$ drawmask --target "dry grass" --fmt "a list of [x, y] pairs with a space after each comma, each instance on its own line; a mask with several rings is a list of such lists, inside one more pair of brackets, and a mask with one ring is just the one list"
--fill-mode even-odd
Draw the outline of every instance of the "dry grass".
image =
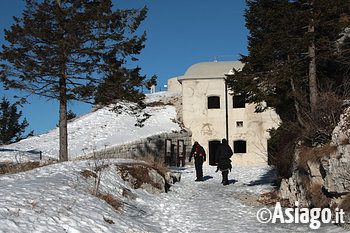
[[96, 178], [97, 178], [97, 176], [95, 172], [89, 170], [86, 170], [82, 171], [79, 173], [87, 179], [91, 177]]
[[151, 178], [150, 179], [149, 172], [150, 168], [152, 168], [150, 165], [146, 164], [131, 163], [127, 163], [127, 164], [116, 165], [120, 173], [123, 180], [127, 180], [127, 175], [130, 174], [134, 179], [135, 177], [135, 183], [133, 184], [136, 189], [141, 187], [142, 184], [147, 183], [159, 189], [161, 189], [160, 184], [155, 183]]
[[24, 163], [17, 163], [19, 164], [13, 163], [1, 163], [0, 166], [0, 174], [11, 174], [28, 171], [37, 168], [44, 166], [46, 165], [40, 165], [40, 162], [26, 162]]
[[288, 199], [283, 199], [278, 196], [278, 190], [275, 189], [269, 192], [264, 193], [260, 195], [257, 201], [260, 203], [261, 203], [266, 206], [272, 206], [276, 205], [277, 202], [280, 202], [281, 206], [284, 207], [291, 207]]
[[138, 158], [140, 160], [146, 162], [148, 166], [153, 168], [154, 169], [160, 174], [164, 177], [166, 173], [170, 171], [163, 161], [159, 159], [157, 159], [153, 156], [147, 156]]
[[325, 157], [329, 157], [336, 152], [337, 152], [337, 147], [334, 145], [330, 145], [329, 143], [324, 146], [320, 147], [312, 147], [302, 146], [300, 150], [300, 157], [298, 162], [300, 166], [306, 169], [307, 169], [307, 163], [308, 161], [313, 162], [320, 162], [321, 159]]
[[330, 200], [331, 199], [327, 197], [323, 191], [323, 186], [320, 184], [315, 184], [311, 186], [307, 189], [306, 194], [309, 200], [311, 200], [311, 203], [313, 207], [321, 208], [325, 208], [329, 207]]
[[340, 205], [339, 204], [339, 208], [344, 210], [345, 211], [350, 212], [350, 193], [348, 193], [344, 198]]
[[108, 193], [106, 194], [99, 194], [98, 197], [103, 200], [105, 201], [114, 208], [114, 209], [119, 211], [120, 210], [122, 205], [121, 206], [121, 202], [116, 199], [112, 194]]
[[310, 187], [310, 178], [307, 174], [307, 173], [301, 171], [306, 171], [304, 170], [299, 170], [299, 183], [306, 189], [304, 190], [308, 190]]
[[172, 105], [174, 104], [169, 102], [165, 103], [162, 101], [157, 101], [155, 102], [147, 103], [146, 106], [149, 107], [156, 107], [161, 106]]

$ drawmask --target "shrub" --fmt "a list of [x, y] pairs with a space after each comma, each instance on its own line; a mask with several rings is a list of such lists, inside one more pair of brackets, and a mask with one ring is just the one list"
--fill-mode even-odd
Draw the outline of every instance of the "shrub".
[[308, 161], [313, 162], [320, 162], [321, 158], [325, 157], [329, 157], [337, 151], [337, 147], [334, 145], [329, 144], [331, 143], [327, 143], [327, 144], [321, 147], [313, 147], [303, 146], [300, 148], [300, 152], [298, 164], [299, 165], [306, 169], [307, 169], [307, 163]]
[[[308, 108], [300, 106], [298, 122], [291, 117], [291, 121], [284, 120], [278, 129], [270, 130], [270, 136], [268, 152], [269, 152], [269, 164], [274, 167], [278, 176], [282, 178], [289, 178], [293, 172], [295, 157], [296, 144], [300, 142], [303, 146], [314, 147], [318, 145], [326, 145], [330, 142], [333, 131], [339, 121], [340, 115], [342, 112], [342, 105], [343, 101], [341, 97], [331, 92], [324, 91], [319, 93], [319, 100], [317, 108], [314, 113], [311, 114]], [[305, 166], [305, 164], [309, 159], [317, 161], [323, 156], [333, 153], [334, 148], [329, 145], [321, 149], [303, 149], [301, 157], [301, 166]]]
[[292, 131], [289, 130], [290, 123], [282, 123], [278, 129], [274, 129], [270, 130], [270, 138], [268, 144], [268, 163], [275, 168], [276, 173], [277, 177], [282, 178], [287, 178], [291, 177], [293, 170], [293, 165], [295, 149], [295, 145], [298, 137], [298, 132]]

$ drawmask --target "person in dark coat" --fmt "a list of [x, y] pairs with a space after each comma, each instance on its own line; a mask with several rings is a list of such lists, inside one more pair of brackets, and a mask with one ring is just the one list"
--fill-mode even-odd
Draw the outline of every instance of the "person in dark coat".
[[232, 164], [231, 166], [231, 161], [230, 159], [233, 154], [231, 147], [228, 144], [226, 139], [222, 139], [222, 143], [218, 146], [216, 153], [217, 165], [217, 169], [221, 171], [222, 173], [222, 181], [223, 185], [228, 185], [228, 177], [229, 169], [231, 172]]
[[207, 161], [206, 160], [206, 154], [204, 148], [196, 141], [194, 144], [190, 153], [189, 160], [190, 163], [193, 156], [194, 158], [195, 162], [196, 176], [196, 180], [194, 181], [203, 181], [203, 168], [202, 170], [203, 162]]

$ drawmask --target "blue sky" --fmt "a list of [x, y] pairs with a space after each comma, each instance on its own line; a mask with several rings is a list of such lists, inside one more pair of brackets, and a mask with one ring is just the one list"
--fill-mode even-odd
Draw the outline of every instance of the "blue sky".
[[[141, 67], [141, 74], [151, 77], [156, 74], [158, 78], [157, 92], [161, 87], [164, 91], [164, 86], [170, 78], [183, 75], [190, 66], [198, 62], [213, 61], [216, 55], [218, 61], [233, 60], [238, 60], [241, 54], [247, 54], [247, 41], [248, 31], [245, 27], [244, 15], [245, 0], [179, 0], [175, 1], [165, 0], [112, 0], [116, 8], [140, 8], [146, 5], [149, 9], [148, 15], [140, 28], [140, 32], [146, 31], [147, 35], [146, 47], [138, 57], [139, 61], [133, 64]], [[56, 127], [58, 123], [58, 101], [48, 101], [41, 97], [32, 97], [29, 104], [24, 105], [21, 109], [29, 124], [27, 131], [34, 130], [35, 135], [44, 133]], [[0, 9], [0, 43], [4, 44], [4, 36], [3, 29], [9, 29], [13, 22], [12, 16], [19, 16], [25, 6], [24, 0], [7, 1]], [[78, 115], [88, 112], [93, 106], [77, 102], [69, 103], [69, 108]], [[11, 91], [5, 91], [0, 87], [0, 97], [5, 96], [12, 100], [12, 96], [22, 94]]]

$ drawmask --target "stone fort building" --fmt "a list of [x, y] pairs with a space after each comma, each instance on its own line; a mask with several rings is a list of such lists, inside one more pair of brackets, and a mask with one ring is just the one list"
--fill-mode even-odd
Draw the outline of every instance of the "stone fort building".
[[255, 113], [255, 105], [251, 104], [246, 104], [239, 95], [236, 95], [228, 90], [225, 81], [226, 76], [233, 73], [233, 69], [240, 70], [244, 65], [238, 61], [221, 61], [219, 62], [203, 62], [192, 65], [188, 69], [183, 76], [175, 77], [168, 80], [168, 91], [175, 92], [180, 92], [182, 95], [183, 120], [184, 126], [192, 131], [192, 142], [197, 141], [203, 146], [207, 154], [207, 158], [206, 165], [215, 165], [215, 151], [222, 138], [227, 138], [230, 145], [234, 152], [232, 159], [232, 165], [240, 165], [255, 166], [267, 164], [267, 145], [269, 137], [268, 129], [278, 126], [280, 121], [278, 116], [272, 108], [262, 113]]

